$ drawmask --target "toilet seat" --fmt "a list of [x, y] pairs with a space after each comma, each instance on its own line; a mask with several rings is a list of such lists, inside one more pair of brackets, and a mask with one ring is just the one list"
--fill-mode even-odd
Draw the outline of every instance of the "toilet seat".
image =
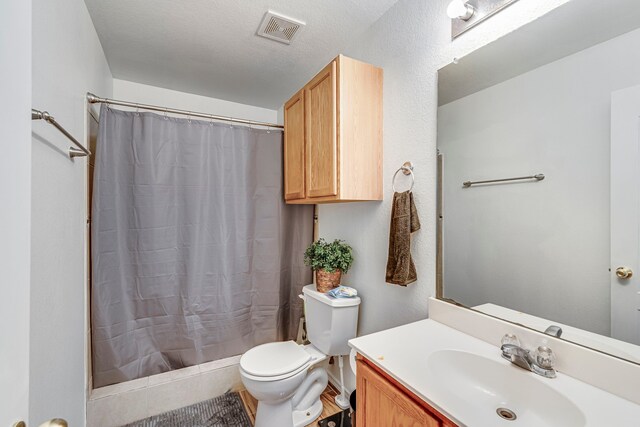
[[274, 381], [287, 378], [307, 369], [312, 361], [312, 356], [304, 348], [293, 341], [287, 341], [285, 342], [277, 342], [260, 345], [249, 350], [240, 358], [240, 367], [245, 375], [257, 381]]

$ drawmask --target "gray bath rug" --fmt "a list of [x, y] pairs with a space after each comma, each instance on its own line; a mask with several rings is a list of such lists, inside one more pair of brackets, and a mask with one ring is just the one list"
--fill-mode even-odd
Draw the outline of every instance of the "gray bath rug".
[[143, 420], [128, 424], [123, 427], [251, 427], [251, 423], [239, 394], [235, 392], [230, 392], [221, 396], [186, 407], [147, 418]]

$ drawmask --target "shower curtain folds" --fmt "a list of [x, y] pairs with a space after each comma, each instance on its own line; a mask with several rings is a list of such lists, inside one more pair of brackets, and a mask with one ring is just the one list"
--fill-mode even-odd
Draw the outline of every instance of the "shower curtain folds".
[[92, 314], [93, 376], [94, 388], [240, 354], [257, 344], [295, 337], [302, 308], [297, 296], [302, 286], [312, 281], [310, 272], [302, 263], [302, 253], [312, 239], [312, 207], [285, 205], [283, 201], [282, 166], [282, 132], [168, 117], [152, 113], [124, 112], [103, 105], [101, 109], [92, 205]]

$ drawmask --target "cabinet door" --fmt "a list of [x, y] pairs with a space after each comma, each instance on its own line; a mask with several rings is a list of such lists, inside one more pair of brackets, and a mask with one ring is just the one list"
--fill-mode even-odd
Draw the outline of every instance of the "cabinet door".
[[306, 187], [307, 197], [337, 196], [337, 175], [338, 171], [337, 158], [337, 132], [336, 128], [337, 114], [336, 91], [336, 61], [333, 61], [318, 74], [304, 89], [306, 122]]
[[285, 200], [300, 199], [305, 198], [305, 119], [304, 90], [301, 90], [285, 104], [284, 109], [284, 186]]
[[376, 372], [365, 363], [358, 359], [357, 366], [357, 427], [440, 427], [442, 423], [400, 390]]

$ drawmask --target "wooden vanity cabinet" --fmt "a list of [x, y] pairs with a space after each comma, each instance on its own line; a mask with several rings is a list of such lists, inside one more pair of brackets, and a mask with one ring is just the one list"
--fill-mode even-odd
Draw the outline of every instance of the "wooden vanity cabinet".
[[357, 427], [387, 427], [391, 426], [404, 427], [455, 427], [454, 423], [449, 420], [390, 377], [358, 353], [357, 360], [357, 388], [356, 423]]
[[383, 72], [380, 68], [340, 55], [322, 70], [284, 105], [284, 175], [285, 199], [287, 203], [298, 204], [382, 200], [382, 92]]

